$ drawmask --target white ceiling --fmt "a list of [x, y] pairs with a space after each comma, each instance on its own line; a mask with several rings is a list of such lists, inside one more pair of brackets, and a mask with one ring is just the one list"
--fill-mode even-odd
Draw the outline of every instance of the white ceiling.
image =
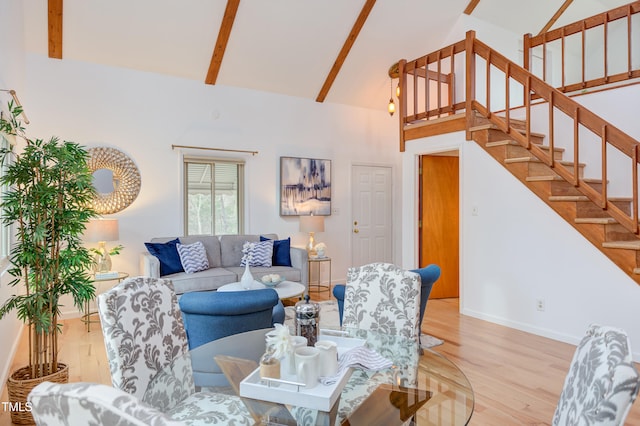
[[[169, 75], [204, 82], [226, 5], [225, 0], [64, 0], [63, 58]], [[216, 84], [254, 89], [312, 99], [316, 98], [366, 0], [241, 0]], [[337, 77], [325, 101], [372, 108], [385, 108], [389, 95], [388, 67], [401, 58], [412, 59], [442, 47], [450, 31], [458, 23], [469, 0], [377, 0]], [[563, 4], [565, 0], [480, 0], [472, 16], [522, 35], [528, 32], [537, 34]], [[24, 2], [27, 51], [47, 55], [47, 0], [10, 0]], [[608, 10], [629, 2], [625, 0], [575, 0], [554, 27]]]

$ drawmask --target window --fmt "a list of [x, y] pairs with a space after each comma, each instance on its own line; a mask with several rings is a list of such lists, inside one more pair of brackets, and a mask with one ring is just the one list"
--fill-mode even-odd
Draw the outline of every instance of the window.
[[243, 232], [243, 223], [242, 212], [244, 163], [240, 161], [227, 160], [210, 158], [193, 158], [185, 157], [184, 161], [185, 185], [185, 198], [184, 202], [185, 210], [185, 234], [189, 235], [210, 234], [208, 235], [238, 234]]

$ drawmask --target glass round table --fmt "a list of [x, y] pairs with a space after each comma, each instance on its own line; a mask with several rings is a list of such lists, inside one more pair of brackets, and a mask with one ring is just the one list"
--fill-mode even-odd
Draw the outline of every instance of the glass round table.
[[464, 374], [456, 365], [434, 350], [421, 349], [416, 341], [360, 329], [322, 330], [321, 337], [339, 334], [343, 339], [364, 339], [364, 344], [392, 362], [392, 368], [376, 371], [368, 371], [354, 366], [335, 403], [328, 412], [309, 408], [295, 404], [301, 400], [294, 395], [289, 402], [284, 403], [245, 397], [240, 390], [242, 381], [257, 369], [257, 361], [265, 349], [264, 336], [269, 329], [248, 332], [226, 337], [203, 345], [190, 351], [196, 386], [215, 391], [228, 384], [238, 394], [258, 424], [273, 424], [376, 425], [402, 425], [412, 420], [418, 425], [467, 425], [474, 410], [474, 394], [471, 386]]

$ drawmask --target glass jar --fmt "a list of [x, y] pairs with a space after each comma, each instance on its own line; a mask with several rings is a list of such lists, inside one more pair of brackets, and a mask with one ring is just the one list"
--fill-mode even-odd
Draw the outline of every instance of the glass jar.
[[295, 306], [295, 313], [296, 335], [307, 338], [307, 346], [314, 346], [318, 339], [319, 331], [319, 319], [320, 307], [318, 303], [310, 302], [310, 296], [307, 294], [304, 301], [299, 301]]

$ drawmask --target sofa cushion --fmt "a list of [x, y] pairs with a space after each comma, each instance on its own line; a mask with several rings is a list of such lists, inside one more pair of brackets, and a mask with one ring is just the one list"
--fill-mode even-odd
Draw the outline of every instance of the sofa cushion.
[[155, 242], [144, 243], [149, 253], [158, 258], [160, 265], [160, 276], [172, 274], [184, 271], [176, 246], [181, 241], [177, 238], [163, 243]]
[[273, 246], [273, 240], [265, 240], [267, 241], [255, 242], [246, 242], [243, 246], [243, 257], [239, 266], [246, 266], [247, 262], [251, 266], [257, 266], [270, 267], [272, 266]]
[[184, 272], [169, 275], [164, 277], [173, 281], [176, 294], [181, 294], [193, 291], [199, 291], [214, 290], [225, 284], [236, 282], [238, 281], [236, 274], [223, 268], [212, 268], [193, 274], [188, 274]]
[[[286, 266], [290, 267], [292, 266], [290, 254], [290, 237], [282, 240], [274, 240], [272, 262], [272, 266]], [[260, 240], [263, 241], [269, 240], [270, 239], [263, 236], [260, 236]]]
[[[220, 243], [221, 261], [221, 267], [236, 267], [240, 265], [243, 254], [242, 252], [243, 244], [248, 241], [251, 242], [259, 242], [259, 235], [221, 235], [219, 238]], [[278, 239], [277, 234], [261, 234], [268, 238], [274, 240]]]
[[213, 268], [222, 266], [221, 259], [221, 251], [220, 242], [217, 236], [209, 235], [192, 235], [180, 237], [180, 242], [183, 244], [191, 244], [197, 241], [201, 242], [204, 247], [206, 252], [209, 265], [209, 268]]
[[208, 269], [209, 267], [206, 251], [203, 245], [200, 241], [197, 241], [192, 244], [177, 244], [176, 248], [180, 257], [181, 262], [185, 272], [190, 274]]

